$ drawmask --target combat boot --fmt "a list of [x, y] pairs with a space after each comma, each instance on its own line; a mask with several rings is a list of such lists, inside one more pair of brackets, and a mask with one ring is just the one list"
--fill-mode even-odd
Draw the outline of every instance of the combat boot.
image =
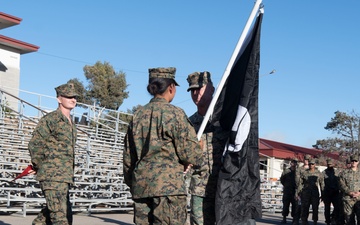
[[286, 218], [286, 216], [283, 216], [283, 221], [282, 219], [281, 224], [286, 224], [287, 223]]

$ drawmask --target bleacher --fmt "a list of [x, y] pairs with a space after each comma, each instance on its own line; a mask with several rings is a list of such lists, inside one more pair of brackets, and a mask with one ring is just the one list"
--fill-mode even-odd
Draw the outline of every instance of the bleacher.
[[[122, 169], [122, 163], [123, 141], [125, 134], [101, 123], [92, 121], [92, 123], [81, 124], [77, 124], [78, 132], [78, 137], [75, 149], [75, 184], [70, 191], [70, 196], [74, 211], [84, 211], [89, 213], [97, 211], [121, 211], [132, 210], [132, 204], [131, 195], [128, 188], [123, 181]], [[3, 105], [0, 111], [0, 212], [22, 212], [25, 216], [27, 213], [40, 211], [45, 201], [34, 175], [29, 175], [14, 181], [12, 180], [25, 169], [31, 162], [27, 146], [33, 131], [37, 124], [39, 117], [29, 116], [13, 111], [9, 109], [5, 112]], [[25, 100], [18, 99], [23, 105]], [[40, 115], [45, 114], [42, 110]]]
[[[100, 122], [99, 118], [104, 109], [98, 109], [92, 106], [87, 106], [88, 113], [74, 114], [73, 118], [77, 123], [78, 134], [75, 152], [75, 184], [70, 191], [70, 198], [74, 212], [101, 212], [133, 210], [130, 190], [124, 183], [122, 162], [125, 133]], [[39, 111], [38, 116], [30, 116], [25, 114], [23, 110], [15, 111], [5, 111], [4, 106], [0, 104], [0, 212], [19, 212], [26, 216], [26, 214], [40, 211], [45, 201], [34, 175], [26, 176], [15, 181], [12, 180], [30, 164], [30, 156], [27, 147], [29, 141], [40, 117], [47, 112], [21, 99], [17, 98], [21, 106], [25, 105]], [[271, 182], [264, 178], [261, 184], [261, 193], [264, 211], [277, 212], [282, 211], [282, 185], [277, 182]], [[0, 89], [1, 99], [0, 103], [4, 101], [3, 97], [9, 94]], [[126, 124], [117, 120], [111, 124]]]

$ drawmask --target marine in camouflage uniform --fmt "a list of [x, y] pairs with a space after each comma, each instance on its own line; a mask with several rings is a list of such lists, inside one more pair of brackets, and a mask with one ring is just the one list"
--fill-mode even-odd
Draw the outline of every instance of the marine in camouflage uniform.
[[193, 127], [183, 110], [170, 104], [176, 93], [175, 68], [155, 68], [149, 69], [149, 79], [148, 92], [154, 96], [149, 103], [136, 111], [129, 125], [125, 140], [125, 149], [123, 157], [124, 169], [124, 178], [126, 183], [130, 188], [133, 199], [135, 203], [134, 208], [134, 223], [139, 224], [185, 224], [187, 217], [187, 192], [184, 175], [184, 170], [190, 164], [196, 167], [202, 164], [202, 152]]
[[300, 168], [298, 165], [298, 168], [296, 170], [295, 177], [296, 187], [298, 191], [298, 192], [295, 193], [295, 197], [297, 204], [295, 212], [293, 219], [293, 223], [294, 225], [298, 225], [299, 224], [299, 220], [301, 217], [301, 190], [297, 188], [300, 186], [300, 178], [302, 173], [306, 171], [309, 167], [308, 163], [311, 158], [312, 157], [308, 154], [305, 154], [303, 160], [303, 164]]
[[[334, 169], [333, 164], [331, 159], [327, 159], [327, 169], [326, 169], [322, 172], [324, 177], [324, 193], [322, 197], [323, 203], [324, 201], [324, 206], [325, 210], [324, 211], [325, 221], [327, 225], [330, 225], [332, 220], [334, 221], [338, 221], [339, 217], [340, 192], [339, 188], [338, 175], [337, 171]], [[334, 208], [332, 214], [331, 213], [331, 205], [332, 203]]]
[[310, 205], [312, 206], [312, 215], [313, 225], [317, 225], [318, 217], [318, 209], [320, 201], [319, 188], [320, 186], [321, 196], [322, 196], [324, 188], [324, 179], [322, 174], [319, 170], [315, 168], [315, 159], [311, 159], [309, 162], [309, 168], [300, 174], [300, 180], [298, 188], [297, 186], [296, 196], [301, 192], [301, 217], [302, 225], [308, 225], [308, 217], [309, 213]]
[[[340, 197], [339, 206], [339, 215], [337, 223], [337, 225], [344, 225], [345, 223], [344, 209], [343, 198], [345, 196], [342, 190], [340, 185], [340, 181], [338, 181], [339, 186], [340, 190], [339, 199]], [[351, 169], [351, 162], [350, 158], [351, 157], [347, 158], [345, 164], [346, 164], [345, 168], [340, 169], [340, 171], [338, 175], [338, 180], [340, 180], [340, 178], [344, 172], [345, 172], [349, 169]], [[356, 223], [355, 222], [354, 217], [353, 215], [351, 219], [353, 221], [352, 224]]]
[[[201, 137], [203, 142], [202, 155], [204, 161], [200, 168], [191, 170], [189, 173], [191, 174], [189, 192], [191, 195], [190, 208], [190, 224], [215, 224], [215, 198], [218, 176], [219, 171], [221, 167], [221, 160], [227, 138], [226, 134], [221, 127], [216, 127], [208, 123]], [[203, 72], [195, 72], [189, 75], [187, 79], [189, 86], [187, 91], [191, 91], [191, 96], [193, 101], [197, 106], [197, 111], [189, 118], [195, 128], [197, 133], [203, 121], [204, 116], [212, 99], [214, 88], [211, 80], [211, 76], [209, 72], [205, 71]]]
[[74, 150], [77, 136], [76, 127], [70, 118], [70, 112], [76, 105], [76, 98], [77, 94], [73, 84], [69, 83], [55, 88], [59, 105], [58, 109], [42, 117], [39, 122], [28, 145], [29, 150], [33, 167], [36, 174], [36, 179], [40, 182], [40, 186], [45, 197], [46, 205], [31, 224], [36, 225], [43, 225], [47, 224], [58, 225], [65, 225], [72, 224], [72, 212], [69, 197], [69, 187], [73, 184], [74, 174]]
[[280, 181], [283, 186], [283, 207], [282, 212], [283, 220], [280, 222], [286, 224], [286, 218], [289, 214], [290, 203], [291, 205], [291, 216], [293, 217], [293, 222], [295, 222], [297, 218], [294, 219], [296, 215], [297, 202], [295, 198], [296, 186], [295, 177], [296, 173], [297, 161], [298, 160], [295, 159], [291, 160], [291, 165], [290, 167], [285, 169], [282, 174], [280, 178]]
[[350, 157], [351, 163], [351, 168], [343, 171], [339, 177], [340, 187], [343, 193], [343, 201], [344, 215], [345, 221], [347, 225], [355, 224], [355, 215], [356, 219], [358, 225], [360, 224], [360, 172], [358, 168], [359, 161], [359, 157], [357, 155], [353, 155]]

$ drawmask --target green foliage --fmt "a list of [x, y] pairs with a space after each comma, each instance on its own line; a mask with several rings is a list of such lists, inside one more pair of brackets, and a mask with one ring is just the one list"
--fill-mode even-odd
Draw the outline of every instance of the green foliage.
[[[83, 69], [87, 83], [86, 87], [78, 78], [69, 79], [71, 80], [67, 81], [73, 83], [78, 94], [78, 103], [82, 103], [89, 105], [95, 105], [95, 106], [103, 109], [96, 121], [90, 121], [90, 126], [97, 126], [101, 127], [105, 125], [119, 131], [126, 132], [128, 123], [133, 115], [124, 113], [117, 112], [124, 99], [128, 98], [128, 92], [126, 91], [127, 85], [124, 72], [115, 72], [114, 68], [107, 62], [103, 63], [99, 61], [92, 66], [86, 65]], [[86, 107], [79, 104], [76, 106]], [[99, 122], [98, 126], [96, 122]]]
[[128, 98], [128, 92], [126, 91], [127, 85], [125, 77], [125, 73], [121, 72], [115, 72], [114, 68], [107, 62], [102, 63], [98, 61], [92, 66], [86, 65], [83, 69], [85, 77], [88, 82], [86, 88], [83, 83], [77, 78], [70, 79], [68, 82], [74, 83], [77, 92], [79, 93], [78, 102], [91, 105], [94, 103], [98, 106], [108, 108], [106, 109], [118, 110], [122, 103], [124, 99]]
[[354, 111], [348, 113], [336, 111], [334, 116], [327, 124], [324, 128], [329, 131], [330, 131], [337, 136], [333, 138], [329, 138], [321, 140], [317, 140], [315, 147], [322, 149], [329, 152], [337, 152], [341, 155], [345, 156], [351, 154], [358, 153], [360, 148], [359, 137], [360, 133], [359, 128], [360, 130], [360, 119], [359, 114]]
[[92, 66], [88, 66], [88, 65], [83, 68], [84, 72], [86, 78], [89, 83], [87, 87], [87, 96], [101, 107], [104, 107], [108, 109], [118, 110], [122, 103], [124, 99], [128, 98], [128, 92], [125, 91], [128, 85], [127, 85], [125, 77], [125, 73], [122, 72], [116, 73], [113, 67], [107, 62], [102, 63], [98, 61]]

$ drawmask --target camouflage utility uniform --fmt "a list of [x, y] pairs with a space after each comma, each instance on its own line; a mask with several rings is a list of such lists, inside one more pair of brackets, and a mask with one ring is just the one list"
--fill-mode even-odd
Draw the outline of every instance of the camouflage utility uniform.
[[[191, 201], [192, 208], [190, 220], [192, 224], [215, 224], [215, 198], [218, 176], [221, 165], [221, 161], [222, 155], [227, 138], [226, 132], [221, 129], [221, 127], [217, 127], [207, 124], [207, 125], [201, 138], [203, 142], [202, 156], [204, 160], [200, 168], [193, 170], [190, 183], [189, 192], [192, 196]], [[196, 132], [198, 131], [203, 120], [203, 116], [196, 112], [189, 118], [195, 128]]]
[[[184, 168], [189, 164], [196, 166], [200, 165], [202, 161], [202, 153], [196, 135], [194, 128], [189, 121], [183, 110], [170, 104], [164, 98], [153, 98], [147, 105], [136, 111], [129, 125], [128, 131], [125, 139], [124, 164], [124, 176], [126, 184], [130, 187], [132, 197], [135, 202], [135, 214], [141, 216], [135, 216], [135, 224], [185, 224], [187, 212], [186, 201], [187, 193], [184, 176]], [[147, 218], [149, 211], [143, 210], [152, 210], [153, 218]], [[174, 204], [177, 208], [171, 208]], [[143, 207], [147, 205], [150, 207]]]
[[283, 205], [282, 216], [286, 218], [289, 214], [290, 203], [291, 205], [291, 215], [294, 219], [293, 220], [294, 222], [298, 220], [298, 218], [296, 218], [296, 214], [297, 202], [295, 198], [296, 186], [295, 177], [296, 169], [288, 168], [281, 174], [280, 181], [283, 186], [283, 197], [282, 202], [283, 200]]
[[335, 170], [334, 168], [328, 168], [323, 171], [324, 181], [325, 186], [324, 189], [324, 193], [322, 197], [324, 204], [325, 212], [324, 210], [325, 220], [326, 224], [330, 224], [332, 219], [331, 218], [331, 204], [333, 204], [334, 209], [332, 215], [334, 221], [338, 221], [339, 217], [339, 213], [340, 195], [339, 188], [338, 175]]
[[318, 210], [320, 199], [319, 191], [318, 187], [320, 187], [321, 194], [323, 193], [324, 185], [324, 179], [322, 173], [316, 168], [314, 172], [308, 169], [300, 174], [299, 186], [297, 187], [297, 191], [296, 195], [298, 196], [301, 191], [301, 220], [303, 225], [309, 223], [307, 222], [309, 213], [310, 205], [312, 206], [312, 220], [314, 221], [314, 225], [318, 220]]
[[340, 187], [343, 193], [343, 199], [342, 204], [343, 202], [344, 215], [346, 223], [347, 224], [354, 224], [354, 218], [356, 214], [357, 224], [359, 225], [360, 223], [360, 205], [359, 196], [358, 198], [354, 198], [350, 196], [350, 192], [358, 192], [360, 189], [360, 170], [358, 169], [355, 171], [351, 169], [346, 169], [340, 174], [339, 179]]
[[74, 172], [74, 149], [76, 141], [76, 129], [75, 124], [71, 124], [65, 115], [58, 109], [46, 115], [39, 121], [39, 122], [28, 145], [34, 169], [37, 173], [36, 178], [40, 183], [41, 188], [45, 196], [47, 206], [40, 213], [32, 224], [51, 224], [45, 222], [51, 220], [53, 225], [64, 224], [72, 224], [72, 220], [71, 205], [69, 199], [69, 185], [73, 184]]
[[[299, 197], [300, 199], [296, 199], [296, 208], [294, 213], [293, 222], [294, 220], [294, 225], [298, 225], [299, 221], [300, 217], [301, 219], [301, 192], [300, 188], [301, 176], [308, 168], [306, 168], [303, 166], [296, 168], [295, 177], [296, 190], [295, 197]], [[309, 159], [308, 157], [307, 160]]]

